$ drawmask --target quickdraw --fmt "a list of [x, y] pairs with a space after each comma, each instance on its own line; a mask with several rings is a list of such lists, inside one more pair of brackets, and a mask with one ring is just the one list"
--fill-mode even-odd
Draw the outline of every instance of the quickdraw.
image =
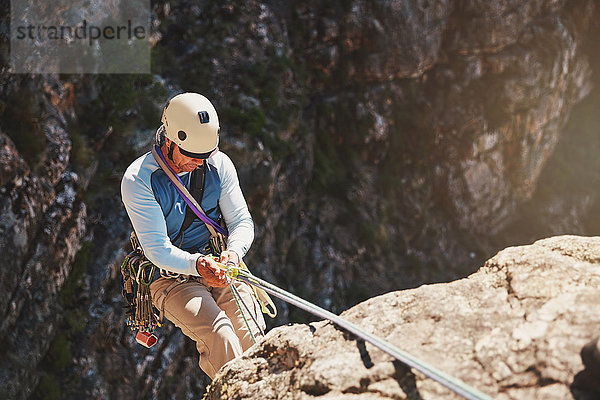
[[156, 266], [146, 259], [141, 248], [138, 243], [134, 233], [132, 231], [130, 239], [133, 251], [128, 254], [121, 265], [122, 283], [122, 294], [126, 301], [128, 310], [127, 313], [126, 325], [133, 331], [137, 330], [136, 341], [146, 347], [151, 347], [157, 342], [157, 338], [153, 334], [155, 328], [161, 326], [161, 322], [155, 312], [152, 301], [150, 291], [150, 285], [156, 271]]

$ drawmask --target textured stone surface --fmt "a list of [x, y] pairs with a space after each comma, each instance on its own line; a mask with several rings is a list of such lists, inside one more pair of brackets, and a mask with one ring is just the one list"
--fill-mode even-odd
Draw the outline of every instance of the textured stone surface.
[[0, 189], [0, 253], [2, 257], [0, 272], [0, 308], [3, 314], [0, 326], [0, 334], [8, 350], [0, 361], [0, 382], [6, 398], [27, 398], [34, 390], [39, 380], [39, 375], [36, 370], [56, 332], [57, 325], [62, 319], [62, 309], [57, 302], [57, 296], [69, 275], [75, 255], [79, 249], [81, 238], [85, 231], [86, 206], [76, 197], [77, 175], [67, 170], [69, 158], [70, 142], [60, 113], [47, 103], [49, 116], [40, 127], [46, 138], [45, 152], [38, 156], [44, 163], [33, 171], [20, 155], [9, 137], [0, 132], [0, 167], [2, 171], [2, 185]]
[[[475, 274], [455, 282], [423, 286], [415, 289], [390, 293], [368, 300], [343, 313], [343, 317], [435, 367], [498, 399], [545, 399], [592, 398], [593, 393], [571, 391], [574, 375], [583, 368], [579, 355], [580, 348], [599, 333], [600, 309], [594, 306], [600, 301], [600, 237], [561, 236], [538, 241], [531, 245], [505, 249], [491, 259]], [[227, 364], [218, 374], [208, 392], [206, 399], [354, 399], [420, 399], [461, 398], [433, 381], [404, 367], [376, 348], [353, 338], [328, 322], [321, 321], [307, 325], [295, 325], [276, 328], [242, 357]]]
[[[153, 76], [12, 76], [0, 62], [0, 309], [3, 313], [0, 338], [11, 346], [0, 368], [0, 391], [10, 398], [26, 398], [39, 387], [59, 389], [61, 398], [185, 398], [202, 395], [207, 380], [197, 368], [197, 354], [190, 342], [168, 323], [160, 332], [160, 344], [149, 352], [136, 344], [124, 324], [117, 272], [130, 226], [119, 199], [118, 183], [126, 165], [146, 149], [167, 96], [181, 90], [200, 91], [214, 100], [223, 123], [222, 148], [233, 158], [256, 225], [256, 240], [246, 260], [257, 275], [337, 312], [379, 293], [467, 276], [500, 248], [564, 232], [598, 233], [600, 209], [596, 149], [600, 149], [597, 88], [586, 99], [600, 66], [597, 60], [598, 8], [594, 0], [455, 1], [289, 1], [153, 1], [155, 36]], [[428, 382], [407, 375], [400, 365], [371, 368], [365, 383], [340, 384], [347, 397], [368, 387], [361, 397], [378, 396], [377, 391], [396, 396], [398, 387], [409, 396]], [[554, 187], [557, 174], [577, 165], [564, 179], [578, 184], [557, 187], [544, 203], [536, 203], [540, 174], [546, 173], [546, 187]], [[307, 319], [306, 315], [280, 302], [280, 315], [273, 325]], [[564, 123], [581, 102], [594, 112], [576, 117], [590, 133], [581, 136], [581, 126]], [[541, 216], [546, 230], [521, 217], [532, 209]], [[323, 391], [319, 378], [305, 383], [306, 393]], [[0, 35], [0, 58], [6, 62], [9, 52], [5, 36]], [[0, 26], [8, 27], [8, 4], [1, 4]], [[66, 286], [70, 291], [75, 281], [75, 297], [57, 301]], [[83, 241], [81, 264], [74, 267], [72, 259]], [[556, 158], [557, 142], [571, 158]], [[563, 383], [554, 383], [542, 388], [550, 393]], [[31, 338], [40, 329], [46, 333], [38, 342]], [[332, 328], [316, 323], [318, 335]], [[538, 370], [518, 378], [532, 381]], [[555, 169], [546, 169], [553, 156]], [[442, 305], [461, 309], [460, 303]], [[531, 208], [516, 212], [525, 203]]]

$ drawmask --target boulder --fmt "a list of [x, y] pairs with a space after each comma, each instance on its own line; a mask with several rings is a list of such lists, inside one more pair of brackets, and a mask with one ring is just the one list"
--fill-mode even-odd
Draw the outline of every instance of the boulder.
[[[579, 353], [585, 344], [600, 333], [600, 290], [600, 237], [559, 236], [538, 241], [531, 245], [507, 248], [489, 260], [473, 275], [453, 282], [427, 285], [411, 290], [391, 292], [368, 300], [342, 313], [343, 317], [427, 363], [497, 399], [592, 399], [594, 394], [572, 387], [576, 374], [584, 368]], [[373, 346], [348, 334], [327, 320], [306, 325], [296, 324], [273, 329], [264, 340], [252, 347], [241, 357], [224, 366], [211, 385], [205, 399], [445, 399], [461, 398], [436, 382], [408, 368]]]

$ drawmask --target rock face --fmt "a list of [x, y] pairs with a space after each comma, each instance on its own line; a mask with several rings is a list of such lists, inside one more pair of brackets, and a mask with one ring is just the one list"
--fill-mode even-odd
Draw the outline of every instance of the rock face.
[[[599, 234], [600, 115], [600, 58], [597, 49], [600, 15], [596, 0], [448, 1], [397, 0], [393, 1], [220, 1], [152, 1], [156, 44], [153, 49], [154, 74], [124, 78], [118, 75], [46, 76], [12, 75], [0, 61], [0, 304], [3, 315], [0, 338], [8, 349], [0, 364], [0, 391], [7, 399], [46, 398], [186, 398], [203, 394], [208, 379], [198, 370], [196, 350], [170, 323], [160, 330], [160, 344], [148, 351], [137, 345], [125, 327], [117, 273], [130, 227], [119, 197], [119, 183], [126, 166], [147, 149], [165, 100], [177, 91], [199, 91], [214, 100], [223, 123], [222, 148], [234, 161], [256, 225], [256, 239], [246, 261], [259, 276], [336, 312], [377, 294], [467, 276], [500, 248], [562, 233]], [[273, 325], [306, 320], [306, 316], [280, 302], [280, 313]], [[82, 16], [112, 2], [81, 2]], [[9, 27], [8, 2], [1, 2], [0, 26]], [[9, 46], [5, 35], [0, 35], [0, 60], [7, 61]], [[308, 382], [305, 390], [319, 392], [321, 384]], [[408, 394], [414, 385], [410, 376], [402, 384]], [[400, 365], [391, 375], [405, 376]]]
[[[576, 374], [583, 369], [579, 353], [584, 344], [600, 333], [600, 308], [596, 307], [600, 299], [600, 237], [561, 236], [538, 241], [528, 246], [514, 247], [501, 251], [471, 276], [451, 283], [427, 285], [415, 289], [390, 293], [371, 299], [344, 312], [342, 316], [405, 351], [497, 399], [592, 399], [593, 393], [570, 389]], [[322, 321], [305, 325], [294, 325], [273, 329], [261, 343], [254, 346], [240, 358], [229, 363], [220, 371], [208, 391], [206, 399], [439, 399], [460, 398], [435, 382], [404, 367], [376, 348], [348, 335], [328, 322]]]
[[70, 274], [74, 258], [80, 246], [80, 240], [85, 232], [86, 206], [76, 195], [77, 176], [68, 169], [70, 143], [63, 115], [48, 102], [42, 101], [38, 113], [47, 115], [37, 128], [45, 143], [42, 154], [36, 154], [36, 160], [24, 160], [11, 139], [0, 131], [0, 250], [1, 258], [0, 278], [2, 321], [0, 325], [0, 335], [7, 353], [0, 360], [0, 379], [3, 395], [7, 398], [28, 397], [36, 387], [39, 377], [36, 370], [57, 332], [57, 327], [64, 317], [64, 310], [58, 303], [58, 295]]

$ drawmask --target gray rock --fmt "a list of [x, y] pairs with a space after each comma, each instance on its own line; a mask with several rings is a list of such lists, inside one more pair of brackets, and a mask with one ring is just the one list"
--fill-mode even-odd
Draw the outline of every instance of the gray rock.
[[[599, 333], [600, 309], [595, 306], [600, 300], [600, 237], [561, 236], [538, 241], [531, 245], [505, 249], [488, 261], [475, 274], [455, 282], [422, 286], [415, 289], [390, 293], [368, 300], [343, 313], [343, 317], [429, 364], [498, 399], [553, 399], [586, 398], [586, 392], [570, 391], [574, 376], [583, 368], [579, 355], [582, 346]], [[238, 359], [232, 361], [222, 368], [209, 388], [206, 399], [440, 399], [460, 398], [432, 380], [403, 366], [378, 349], [351, 336], [327, 321], [305, 325], [293, 325], [276, 328]]]
[[[11, 139], [0, 131], [0, 248], [2, 256], [0, 272], [0, 309], [3, 313], [0, 325], [0, 335], [8, 350], [0, 361], [0, 386], [5, 397], [9, 399], [24, 399], [31, 395], [39, 380], [38, 365], [46, 353], [55, 334], [57, 325], [62, 319], [62, 310], [58, 302], [58, 295], [71, 271], [74, 258], [80, 246], [80, 240], [85, 231], [86, 207], [76, 193], [76, 181], [69, 169], [69, 155], [71, 144], [61, 112], [42, 96], [31, 103], [40, 105], [31, 109], [43, 114], [43, 118], [34, 114], [29, 116], [40, 120], [39, 129], [45, 140], [41, 154], [36, 154], [29, 165]], [[27, 88], [43, 87], [45, 80], [41, 79], [25, 80]], [[13, 101], [19, 94], [12, 93]]]

